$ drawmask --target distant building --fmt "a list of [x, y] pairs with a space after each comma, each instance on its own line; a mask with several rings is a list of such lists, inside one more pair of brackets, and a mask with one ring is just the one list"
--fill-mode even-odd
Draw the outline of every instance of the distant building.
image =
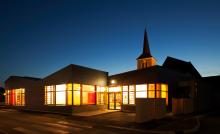
[[208, 97], [204, 95], [209, 92], [203, 85], [204, 81], [199, 73], [191, 63], [176, 59], [168, 56], [162, 66], [156, 64], [156, 59], [151, 55], [146, 30], [145, 30], [144, 35], [143, 50], [141, 54], [137, 59], [137, 69], [130, 71], [108, 76], [108, 72], [98, 70], [72, 64], [67, 66], [60, 70], [42, 79], [37, 78], [13, 76], [9, 77], [5, 82], [6, 92], [6, 104], [13, 107], [20, 109], [43, 111], [58, 112], [70, 114], [84, 111], [102, 109], [116, 109], [124, 111], [135, 111], [136, 98], [145, 98], [164, 99], [168, 111], [171, 110], [173, 105], [173, 98], [190, 98], [193, 104], [192, 104], [194, 111], [208, 110]]

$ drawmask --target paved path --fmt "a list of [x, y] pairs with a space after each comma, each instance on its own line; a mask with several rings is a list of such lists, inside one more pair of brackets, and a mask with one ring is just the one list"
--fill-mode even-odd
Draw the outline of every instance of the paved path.
[[19, 112], [14, 110], [8, 109], [0, 109], [0, 120], [1, 118], [0, 127], [0, 134], [72, 134], [70, 133], [77, 134], [129, 134], [133, 134], [137, 133], [137, 131], [133, 131], [115, 128], [113, 127], [97, 123], [92, 123], [87, 121], [79, 120], [80, 119], [75, 120], [69, 116], [66, 116], [54, 114], [43, 114], [35, 113]]
[[220, 113], [214, 113], [216, 114], [211, 114], [200, 118], [200, 129], [194, 134], [220, 134]]

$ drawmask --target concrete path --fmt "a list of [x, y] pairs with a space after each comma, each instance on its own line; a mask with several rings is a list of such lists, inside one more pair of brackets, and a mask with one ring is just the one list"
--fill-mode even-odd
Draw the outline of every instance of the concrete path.
[[104, 110], [99, 110], [89, 111], [77, 113], [72, 114], [75, 116], [81, 116], [86, 117], [99, 115], [108, 113], [117, 112], [120, 110], [114, 110], [102, 109]]

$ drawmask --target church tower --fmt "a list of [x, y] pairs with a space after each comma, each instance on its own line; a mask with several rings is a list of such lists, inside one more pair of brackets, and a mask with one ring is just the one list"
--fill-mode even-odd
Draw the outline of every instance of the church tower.
[[143, 50], [142, 54], [136, 59], [137, 61], [137, 69], [142, 69], [147, 68], [153, 66], [157, 65], [156, 64], [156, 60], [151, 54], [148, 41], [146, 29], [145, 30], [144, 35]]

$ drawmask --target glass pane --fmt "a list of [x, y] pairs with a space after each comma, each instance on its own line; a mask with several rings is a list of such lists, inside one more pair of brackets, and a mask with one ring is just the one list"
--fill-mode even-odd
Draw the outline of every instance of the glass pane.
[[114, 93], [109, 93], [109, 109], [115, 109], [115, 104], [114, 97]]
[[155, 90], [155, 84], [149, 84], [148, 90]]
[[97, 98], [96, 96], [97, 100], [97, 104], [100, 105], [104, 105], [104, 96], [105, 98], [104, 94], [105, 96], [104, 92], [97, 92]]
[[161, 90], [161, 84], [156, 84], [156, 90]]
[[73, 89], [74, 91], [73, 97], [74, 101], [74, 105], [80, 105], [80, 84], [74, 84], [73, 88], [74, 87]]
[[123, 86], [123, 91], [128, 91], [128, 86]]
[[67, 103], [68, 105], [72, 105], [72, 84], [70, 83], [68, 84], [67, 85]]
[[148, 98], [155, 98], [155, 91], [148, 91]]
[[97, 87], [97, 92], [107, 92], [107, 88], [106, 87], [98, 86]]
[[74, 105], [80, 105], [80, 91], [74, 91], [74, 97], [73, 95], [74, 101]]
[[147, 84], [143, 84], [141, 85], [136, 85], [136, 98], [147, 98]]
[[121, 109], [121, 99], [122, 101], [121, 93], [115, 93], [115, 109], [119, 109], [117, 110]]
[[83, 104], [95, 104], [95, 98], [96, 100], [95, 91], [95, 86], [89, 85], [82, 85], [82, 91], [83, 95], [82, 98]]
[[135, 91], [135, 86], [131, 85], [130, 87], [129, 85], [129, 91]]
[[128, 92], [123, 92], [123, 104], [128, 104]]
[[133, 91], [131, 92], [129, 92], [129, 104], [134, 104], [135, 102], [135, 96], [133, 95], [135, 95]]
[[156, 98], [161, 98], [161, 91], [156, 91]]
[[161, 92], [161, 98], [166, 98], [167, 92]]
[[121, 87], [119, 86], [115, 87], [109, 87], [109, 92], [121, 92]]
[[148, 98], [155, 98], [155, 84], [149, 84], [148, 89]]
[[167, 84], [161, 84], [161, 91], [168, 91], [168, 87]]
[[63, 85], [56, 85], [56, 105], [65, 105], [66, 103], [66, 84], [61, 84]]

